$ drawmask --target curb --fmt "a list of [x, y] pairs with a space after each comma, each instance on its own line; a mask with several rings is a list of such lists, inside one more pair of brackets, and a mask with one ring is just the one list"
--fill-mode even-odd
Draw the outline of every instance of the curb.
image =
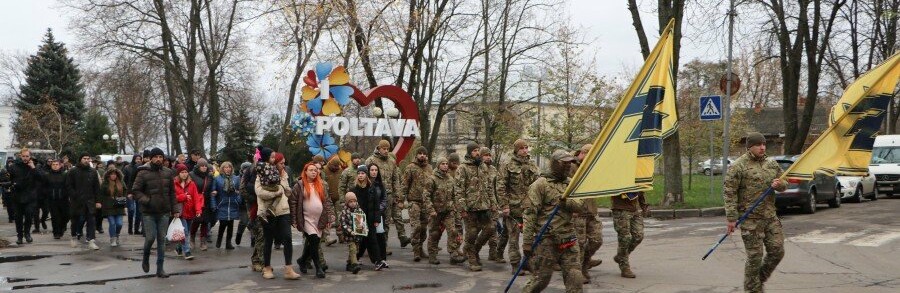
[[[711, 207], [713, 208], [693, 209], [651, 209], [652, 218], [663, 219], [693, 218], [696, 217], [725, 217], [725, 211], [723, 207]], [[600, 208], [598, 211], [599, 216], [605, 218], [613, 217], [611, 209], [605, 208]]]

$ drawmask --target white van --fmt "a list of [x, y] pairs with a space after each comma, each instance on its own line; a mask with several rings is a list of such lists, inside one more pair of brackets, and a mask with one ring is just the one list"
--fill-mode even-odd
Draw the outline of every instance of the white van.
[[889, 197], [896, 193], [900, 193], [900, 135], [878, 135], [875, 140], [872, 151], [872, 159], [869, 166], [869, 172], [875, 176], [876, 182], [876, 194], [883, 194]]

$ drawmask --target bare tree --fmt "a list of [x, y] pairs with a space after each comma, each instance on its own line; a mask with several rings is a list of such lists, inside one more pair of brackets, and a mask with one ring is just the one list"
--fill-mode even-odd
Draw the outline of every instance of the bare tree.
[[57, 156], [70, 147], [77, 144], [77, 140], [76, 126], [64, 120], [56, 105], [47, 98], [45, 102], [30, 109], [20, 112], [18, 122], [13, 125], [14, 132], [20, 143], [24, 143], [28, 141], [34, 141], [44, 143], [41, 147], [47, 149], [53, 150]]

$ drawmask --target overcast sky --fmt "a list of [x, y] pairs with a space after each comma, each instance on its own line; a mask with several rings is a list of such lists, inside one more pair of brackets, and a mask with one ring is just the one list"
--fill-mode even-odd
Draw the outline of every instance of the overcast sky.
[[[637, 40], [626, 5], [625, 0], [570, 0], [567, 8], [572, 22], [581, 27], [585, 40], [590, 42], [588, 46], [598, 61], [598, 72], [607, 75], [618, 74], [626, 68], [637, 68], [642, 61]], [[61, 12], [55, 0], [0, 0], [0, 51], [8, 52], [15, 51], [25, 51], [32, 54], [36, 50], [46, 29], [51, 27], [59, 41], [71, 44], [75, 41], [68, 28], [68, 20]], [[685, 27], [682, 52], [684, 61], [696, 58], [708, 60], [724, 58], [724, 48], [719, 44], [700, 43], [692, 40], [690, 27]], [[657, 31], [656, 16], [649, 7], [656, 2], [644, 4], [643, 14], [644, 24], [648, 31]], [[723, 15], [712, 15], [711, 22], [721, 23]], [[651, 34], [651, 47], [656, 38]]]

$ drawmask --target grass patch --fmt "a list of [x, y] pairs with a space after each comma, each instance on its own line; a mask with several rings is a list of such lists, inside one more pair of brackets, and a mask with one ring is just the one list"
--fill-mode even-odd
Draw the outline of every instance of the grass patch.
[[[710, 181], [709, 176], [705, 176], [701, 174], [694, 174], [689, 188], [689, 179], [688, 174], [683, 175], [684, 203], [678, 203], [668, 208], [680, 209], [695, 208], [722, 207], [724, 203], [722, 196], [722, 175], [713, 176], [713, 193], [710, 195]], [[645, 194], [647, 203], [654, 207], [660, 207], [664, 194], [664, 177], [660, 175], [654, 176], [654, 189]], [[610, 200], [607, 198], [601, 198], [597, 200], [601, 207], [610, 207]]]

